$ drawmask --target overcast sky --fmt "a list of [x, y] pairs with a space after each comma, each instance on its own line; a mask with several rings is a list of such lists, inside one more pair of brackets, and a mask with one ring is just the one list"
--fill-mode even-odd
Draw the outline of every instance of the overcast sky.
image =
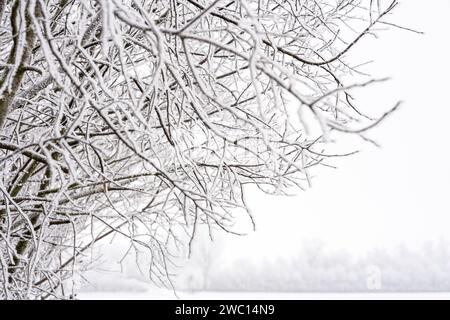
[[395, 29], [379, 32], [379, 39], [366, 38], [348, 59], [356, 64], [370, 60], [375, 61], [362, 69], [376, 77], [390, 76], [392, 81], [356, 92], [361, 105], [376, 114], [390, 107], [398, 100], [404, 101], [402, 108], [369, 135], [383, 146], [379, 149], [360, 141], [356, 144], [342, 146], [348, 150], [353, 147], [364, 150], [360, 154], [336, 161], [338, 170], [327, 169], [321, 170], [313, 182], [313, 188], [294, 197], [267, 197], [253, 191], [247, 199], [258, 222], [258, 231], [245, 238], [228, 239], [226, 246], [228, 255], [238, 257], [243, 255], [256, 259], [263, 256], [288, 255], [306, 239], [320, 239], [331, 249], [345, 249], [351, 253], [360, 254], [376, 247], [388, 249], [403, 244], [414, 250], [427, 242], [443, 239], [450, 241], [450, 130], [448, 122], [450, 118], [449, 100], [450, 82], [448, 78], [450, 74], [450, 18], [450, 0], [435, 0], [426, 2], [418, 0], [403, 0], [389, 21], [426, 32], [422, 35]]

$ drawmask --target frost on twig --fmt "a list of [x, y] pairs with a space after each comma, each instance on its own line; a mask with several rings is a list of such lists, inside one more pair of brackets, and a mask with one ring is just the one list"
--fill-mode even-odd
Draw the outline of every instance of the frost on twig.
[[[0, 0], [0, 298], [69, 298], [73, 293], [64, 286], [82, 265], [89, 262], [89, 250], [97, 242], [113, 235], [129, 239], [130, 247], [151, 256], [150, 276], [154, 282], [170, 286], [171, 250], [182, 243], [190, 244], [200, 226], [232, 232], [237, 208], [246, 208], [243, 192], [245, 184], [254, 184], [266, 192], [282, 193], [290, 186], [305, 187], [309, 181], [308, 170], [330, 156], [323, 149], [323, 141], [335, 130], [359, 135], [379, 121], [355, 107], [350, 90], [363, 85], [345, 84], [341, 78], [352, 70], [345, 61], [346, 54], [384, 18], [384, 23], [397, 1], [379, 7], [367, 1], [279, 0], [80, 0]], [[359, 32], [349, 27], [355, 20], [362, 26]]]

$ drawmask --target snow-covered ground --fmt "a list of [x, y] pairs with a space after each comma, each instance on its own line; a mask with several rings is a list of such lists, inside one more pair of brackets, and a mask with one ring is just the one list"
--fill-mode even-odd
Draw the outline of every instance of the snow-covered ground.
[[290, 293], [268, 292], [198, 292], [194, 293], [184, 292], [177, 292], [176, 297], [173, 292], [162, 290], [153, 291], [139, 292], [85, 292], [78, 295], [78, 298], [82, 300], [174, 300], [178, 299], [185, 300], [337, 300], [398, 300], [446, 300], [450, 299], [450, 293]]

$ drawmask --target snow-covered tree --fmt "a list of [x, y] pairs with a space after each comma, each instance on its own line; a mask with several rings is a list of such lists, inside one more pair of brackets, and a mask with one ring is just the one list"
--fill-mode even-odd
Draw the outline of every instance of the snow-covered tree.
[[103, 239], [114, 236], [127, 238], [131, 247], [151, 257], [150, 275], [153, 281], [170, 285], [169, 265], [178, 245], [189, 245], [202, 225], [232, 233], [236, 215], [246, 211], [244, 187], [248, 184], [256, 185], [266, 192], [281, 193], [291, 186], [306, 187], [310, 179], [308, 170], [334, 155], [327, 154], [325, 144], [337, 132], [361, 135], [378, 123], [394, 109], [373, 119], [357, 109], [350, 90], [370, 83], [348, 84], [343, 80], [355, 70], [344, 59], [360, 39], [372, 33], [374, 26], [389, 24], [385, 19], [398, 2], [351, 0], [0, 0], [0, 298], [68, 298], [73, 294], [64, 287], [87, 260], [92, 246]]

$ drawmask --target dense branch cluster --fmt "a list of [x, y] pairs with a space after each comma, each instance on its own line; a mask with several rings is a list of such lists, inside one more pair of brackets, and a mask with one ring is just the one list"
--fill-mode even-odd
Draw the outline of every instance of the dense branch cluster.
[[[350, 89], [340, 78], [351, 70], [343, 59], [348, 51], [395, 7], [396, 1], [384, 6], [355, 0], [0, 0], [0, 298], [67, 298], [71, 293], [64, 286], [87, 259], [89, 249], [98, 241], [113, 234], [130, 239], [130, 246], [151, 256], [150, 275], [155, 282], [169, 282], [170, 249], [193, 239], [200, 225], [232, 232], [236, 213], [245, 212], [244, 185], [252, 183], [267, 192], [280, 193], [290, 186], [305, 187], [309, 182], [308, 168], [320, 164], [327, 155], [321, 146], [332, 130], [360, 134], [379, 121], [363, 115], [353, 104]], [[351, 29], [351, 23], [364, 18], [364, 28], [357, 32]]]

